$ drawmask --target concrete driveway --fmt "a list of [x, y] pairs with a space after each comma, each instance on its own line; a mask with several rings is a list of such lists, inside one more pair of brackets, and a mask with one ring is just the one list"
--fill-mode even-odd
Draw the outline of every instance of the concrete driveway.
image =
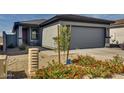
[[[85, 55], [89, 55], [95, 57], [95, 58], [104, 60], [105, 59], [109, 59], [113, 58], [113, 56], [119, 55], [123, 57], [124, 57], [124, 51], [119, 48], [95, 48], [91, 49], [80, 49], [70, 50], [70, 54]], [[49, 56], [53, 55], [57, 55], [57, 52], [49, 50], [47, 51], [42, 51], [42, 53], [48, 55]]]
[[71, 53], [76, 53], [80, 55], [88, 55], [96, 57], [98, 59], [110, 59], [114, 56], [119, 55], [122, 57], [124, 57], [124, 51], [119, 48], [96, 48], [92, 49], [83, 49], [71, 50]]

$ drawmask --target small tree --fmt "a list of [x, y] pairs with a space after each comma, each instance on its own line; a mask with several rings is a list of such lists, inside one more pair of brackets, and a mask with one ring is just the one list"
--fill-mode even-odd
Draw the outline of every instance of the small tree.
[[67, 59], [68, 61], [69, 54], [71, 43], [71, 26], [67, 28], [66, 33], [67, 39], [66, 37], [67, 43]]
[[[61, 26], [59, 26], [59, 29], [58, 29], [59, 31], [58, 32], [59, 34], [58, 34], [58, 37], [54, 37], [53, 39], [55, 40], [56, 44], [58, 44], [58, 46], [59, 48], [57, 48], [58, 49], [58, 51], [64, 51], [64, 55], [66, 52], [67, 51], [66, 60], [68, 60], [68, 57], [69, 57], [69, 50], [70, 50], [70, 41], [71, 41], [71, 31], [70, 31], [70, 27], [66, 25], [61, 25]], [[58, 54], [59, 56], [60, 54]], [[60, 49], [60, 50], [59, 50]], [[59, 53], [59, 52], [58, 52]]]

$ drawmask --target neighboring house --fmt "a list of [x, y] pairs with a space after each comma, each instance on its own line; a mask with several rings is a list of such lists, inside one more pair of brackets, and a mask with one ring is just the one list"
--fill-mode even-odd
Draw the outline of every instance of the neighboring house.
[[13, 29], [13, 33], [14, 31], [17, 37], [17, 45], [19, 46], [24, 43], [28, 44], [29, 45], [40, 45], [40, 46], [53, 49], [54, 48], [56, 48], [55, 40], [52, 38], [57, 37], [58, 25], [69, 25], [71, 28], [71, 49], [88, 48], [98, 48], [102, 47], [109, 46], [109, 31], [110, 23], [114, 22], [112, 21], [88, 17], [76, 15], [56, 15], [56, 16], [50, 19], [46, 20], [42, 19], [42, 20], [17, 22], [15, 23]]
[[27, 21], [15, 22], [13, 28], [12, 32], [15, 33], [17, 41], [17, 46], [19, 46], [23, 44], [32, 45], [41, 45], [42, 41], [42, 33], [40, 28], [39, 25], [40, 24], [46, 20], [44, 19], [40, 19], [36, 20], [31, 20]]
[[120, 44], [124, 43], [124, 19], [120, 19], [120, 20], [115, 21], [115, 23], [111, 24], [110, 31], [110, 38], [111, 36], [110, 40], [110, 44]]

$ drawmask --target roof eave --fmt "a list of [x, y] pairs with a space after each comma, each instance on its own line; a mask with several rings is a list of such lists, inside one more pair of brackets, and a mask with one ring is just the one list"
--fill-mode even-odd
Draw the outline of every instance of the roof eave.
[[114, 24], [110, 25], [110, 28], [113, 28], [124, 27], [124, 24]]
[[[46, 25], [50, 24], [57, 21], [68, 21], [81, 22], [85, 22], [90, 23], [90, 22], [94, 23], [105, 24], [110, 24], [116, 22], [114, 21], [108, 20], [96, 19], [100, 21], [88, 20], [79, 20], [73, 19], [65, 18], [61, 16], [56, 16], [52, 18], [48, 20], [47, 20], [39, 25], [41, 27], [45, 26]], [[97, 18], [92, 18], [95, 19]]]
[[27, 23], [15, 22], [13, 28], [12, 32], [16, 32], [15, 31], [18, 26], [25, 26], [23, 25], [28, 26], [35, 26], [39, 27], [39, 25], [37, 24], [31, 24]]

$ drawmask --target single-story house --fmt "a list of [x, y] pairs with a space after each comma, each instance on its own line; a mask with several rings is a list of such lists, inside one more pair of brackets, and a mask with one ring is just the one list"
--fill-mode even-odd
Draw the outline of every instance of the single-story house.
[[73, 15], [67, 14], [69, 15], [57, 15], [54, 17], [47, 20], [43, 19], [27, 21], [17, 22], [15, 22], [13, 29], [13, 31], [16, 35], [17, 42], [17, 46], [19, 46], [23, 44], [24, 43], [30, 45], [40, 45], [40, 46], [53, 49], [54, 47], [55, 49], [57, 45], [55, 44], [54, 37], [57, 37], [58, 25], [69, 25], [71, 29], [71, 49], [88, 48], [98, 48], [102, 47], [109, 46], [109, 38], [110, 40], [109, 32], [109, 28], [111, 23], [113, 23], [113, 21], [101, 19], [88, 17], [77, 15]]
[[110, 38], [111, 36], [110, 40], [110, 44], [120, 44], [124, 43], [124, 19], [119, 19], [121, 20], [116, 20], [114, 24], [113, 22], [110, 27]]

